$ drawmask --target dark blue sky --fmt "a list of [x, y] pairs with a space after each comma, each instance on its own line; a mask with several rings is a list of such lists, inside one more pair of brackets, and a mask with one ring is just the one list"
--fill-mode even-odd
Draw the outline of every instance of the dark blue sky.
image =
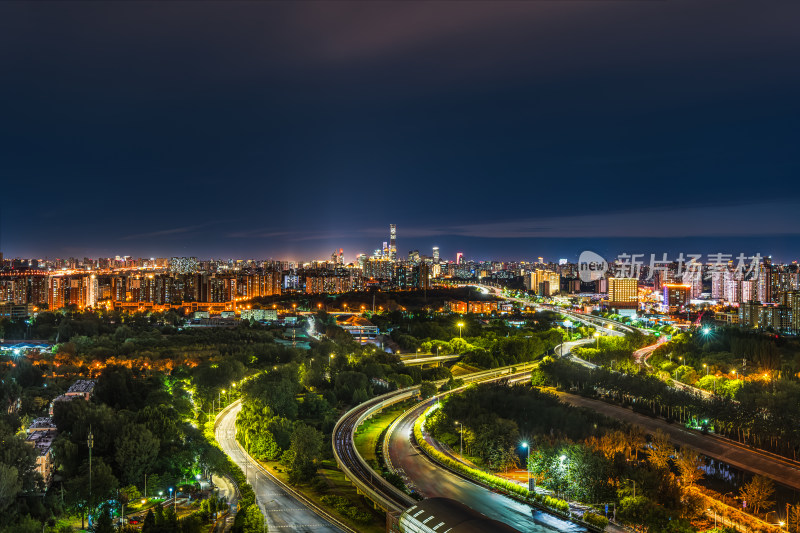
[[8, 256], [182, 255], [314, 259], [343, 246], [347, 260], [388, 240], [388, 223], [397, 223], [399, 253], [438, 245], [447, 259], [460, 250], [472, 258], [575, 258], [585, 248], [606, 252], [769, 253], [788, 261], [800, 255], [798, 167], [800, 59], [800, 6], [797, 2], [683, 1], [437, 2], [0, 2], [0, 178], [2, 186], [0, 249]]

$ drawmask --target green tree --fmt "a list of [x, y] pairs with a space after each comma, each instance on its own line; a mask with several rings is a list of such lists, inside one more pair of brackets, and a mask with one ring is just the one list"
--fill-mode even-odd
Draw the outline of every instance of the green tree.
[[156, 521], [155, 516], [151, 508], [147, 513], [143, 522], [142, 533], [155, 533], [156, 529]]
[[760, 510], [769, 508], [774, 505], [774, 501], [770, 500], [775, 491], [774, 483], [769, 479], [762, 476], [756, 475], [740, 489], [740, 497], [747, 503], [747, 507], [757, 514]]
[[437, 393], [437, 388], [435, 384], [429, 381], [423, 381], [420, 386], [420, 395], [424, 400], [433, 396]]
[[126, 503], [137, 500], [141, 498], [141, 494], [136, 485], [130, 485], [120, 489], [120, 498]]
[[22, 490], [22, 482], [18, 475], [18, 471], [16, 467], [7, 465], [0, 463], [0, 511], [3, 511], [11, 505], [15, 500], [17, 496]]
[[674, 453], [674, 448], [667, 434], [659, 429], [653, 435], [649, 446], [646, 451], [650, 463], [657, 469], [668, 469], [670, 456]]
[[111, 517], [111, 510], [107, 505], [103, 505], [99, 510], [97, 517], [94, 523], [94, 529], [95, 533], [114, 533], [115, 529]]
[[238, 512], [235, 519], [234, 525], [232, 529], [233, 533], [259, 533], [263, 531], [263, 516], [257, 505], [251, 504]]
[[294, 453], [289, 469], [289, 479], [294, 483], [301, 481], [308, 481], [315, 475], [317, 468], [317, 464], [323, 443], [323, 438], [321, 433], [315, 429], [302, 423], [298, 423], [292, 433], [290, 450]]
[[142, 479], [145, 473], [151, 470], [160, 448], [160, 441], [144, 425], [138, 424], [126, 425], [120, 436], [116, 440], [116, 449], [115, 458], [120, 468], [123, 480], [128, 483], [134, 483]]
[[177, 531], [178, 527], [178, 521], [176, 512], [174, 506], [170, 504], [164, 511], [164, 520], [161, 529], [165, 531]]
[[680, 453], [677, 455], [676, 462], [684, 485], [690, 486], [696, 481], [700, 480], [704, 476], [704, 472], [701, 467], [704, 463], [700, 455], [696, 452], [687, 448], [681, 448]]

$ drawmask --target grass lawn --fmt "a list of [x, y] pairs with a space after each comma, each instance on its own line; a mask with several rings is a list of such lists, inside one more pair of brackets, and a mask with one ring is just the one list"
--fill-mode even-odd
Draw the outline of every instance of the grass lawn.
[[[382, 533], [386, 531], [386, 515], [380, 508], [376, 510], [371, 502], [362, 496], [357, 494], [356, 489], [336, 466], [335, 461], [326, 459], [321, 465], [318, 471], [319, 482], [315, 484], [302, 484], [294, 485], [293, 488], [301, 493], [319, 506], [323, 508], [360, 533]], [[343, 497], [360, 510], [369, 513], [373, 519], [367, 523], [358, 523], [344, 516], [332, 508], [323, 504], [321, 498], [326, 495], [334, 495]], [[273, 475], [288, 484], [288, 475], [285, 468], [276, 461], [261, 461], [262, 465]]]
[[401, 414], [412, 405], [416, 401], [404, 401], [390, 407], [366, 421], [357, 429], [355, 436], [355, 444], [358, 451], [371, 467], [377, 470], [380, 468], [376, 454], [376, 447], [381, 433]]
[[451, 368], [451, 372], [454, 378], [457, 378], [464, 375], [477, 372], [482, 370], [480, 368], [462, 363], [459, 362]]

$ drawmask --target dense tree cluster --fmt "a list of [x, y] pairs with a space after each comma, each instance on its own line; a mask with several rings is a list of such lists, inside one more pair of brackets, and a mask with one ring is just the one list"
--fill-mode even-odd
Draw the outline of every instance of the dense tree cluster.
[[637, 331], [621, 336], [605, 336], [598, 338], [596, 343], [592, 343], [582, 346], [577, 346], [571, 350], [578, 357], [599, 364], [610, 366], [613, 362], [616, 369], [632, 368], [634, 362], [632, 356], [634, 351], [652, 343], [652, 338], [646, 336]]
[[562, 360], [546, 360], [533, 374], [532, 380], [535, 385], [547, 385], [598, 397], [624, 405], [629, 405], [639, 412], [710, 429], [719, 434], [794, 458], [800, 453], [800, 412], [796, 409], [800, 402], [800, 384], [793, 381], [782, 381], [775, 383], [748, 381], [737, 392], [734, 399], [722, 396], [713, 396], [707, 399], [672, 387], [654, 376], [643, 373], [634, 375], [615, 372], [603, 368], [591, 369]]
[[[143, 491], [147, 474], [148, 493], [152, 494], [191, 479], [194, 473], [215, 467], [220, 461], [219, 451], [208, 444], [200, 431], [191, 425], [192, 411], [182, 382], [164, 383], [170, 379], [160, 375], [145, 379], [135, 379], [127, 368], [106, 367], [97, 383], [98, 394], [91, 402], [81, 401], [59, 402], [55, 404], [54, 421], [60, 433], [55, 445], [60, 475], [64, 478], [65, 504], [79, 514], [95, 509], [103, 502], [118, 498], [117, 488], [134, 485]], [[91, 430], [93, 437], [92, 460], [92, 493], [88, 492], [88, 435]], [[113, 399], [110, 406], [103, 398]]]
[[42, 478], [34, 469], [36, 455], [34, 449], [25, 442], [22, 436], [15, 434], [14, 430], [5, 422], [0, 421], [0, 531], [9, 532], [15, 531], [32, 517], [40, 519], [48, 517], [38, 495], [42, 488]]

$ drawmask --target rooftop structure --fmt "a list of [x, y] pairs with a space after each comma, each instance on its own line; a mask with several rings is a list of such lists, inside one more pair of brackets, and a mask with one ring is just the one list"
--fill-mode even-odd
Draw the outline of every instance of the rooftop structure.
[[32, 446], [37, 451], [36, 462], [36, 470], [42, 477], [46, 485], [49, 485], [54, 471], [53, 449], [52, 445], [57, 435], [57, 429], [51, 418], [47, 417], [42, 417], [34, 420], [27, 430], [26, 442]]
[[379, 332], [379, 328], [367, 319], [357, 315], [352, 315], [343, 321], [338, 323], [339, 326], [352, 335], [355, 340], [363, 344], [374, 342], [377, 337]]
[[48, 417], [41, 417], [33, 420], [31, 424], [27, 429], [28, 433], [40, 431], [47, 431], [56, 430], [56, 426], [52, 418]]
[[66, 393], [67, 396], [84, 396], [88, 400], [91, 396], [96, 383], [94, 380], [78, 380], [69, 387]]

